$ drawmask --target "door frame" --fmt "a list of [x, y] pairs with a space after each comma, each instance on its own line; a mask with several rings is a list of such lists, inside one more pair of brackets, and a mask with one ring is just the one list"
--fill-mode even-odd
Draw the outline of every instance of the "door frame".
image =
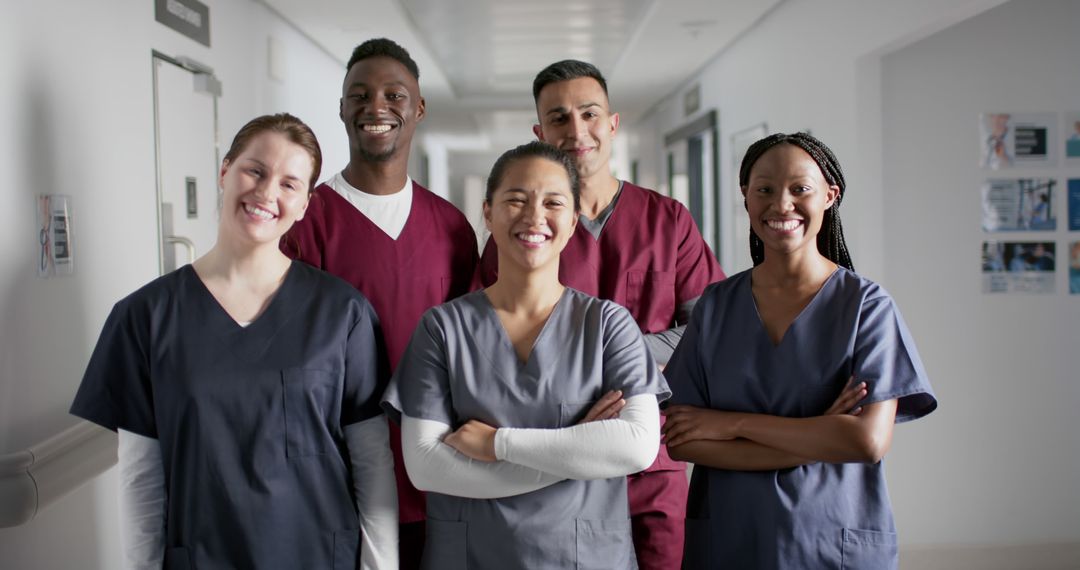
[[184, 57], [173, 57], [152, 49], [151, 60], [153, 108], [156, 207], [158, 254], [158, 274], [164, 274], [166, 239], [162, 209], [164, 201], [164, 186], [162, 170], [163, 159], [161, 149], [159, 82], [157, 65], [158, 61], [176, 66], [192, 73], [194, 78], [204, 77], [204, 91], [211, 95], [213, 102], [213, 141], [215, 162], [210, 172], [215, 172], [220, 164], [219, 99], [221, 92], [221, 83], [214, 74], [213, 69], [190, 58]]

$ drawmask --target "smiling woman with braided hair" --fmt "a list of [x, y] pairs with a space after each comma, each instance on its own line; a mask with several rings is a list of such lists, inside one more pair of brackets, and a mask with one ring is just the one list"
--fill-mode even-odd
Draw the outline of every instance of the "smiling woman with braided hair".
[[881, 461], [890, 445], [894, 424], [927, 415], [938, 406], [910, 335], [891, 297], [880, 286], [854, 273], [837, 211], [847, 186], [835, 154], [816, 138], [802, 133], [770, 135], [750, 147], [740, 169], [740, 183], [751, 225], [750, 245], [754, 267], [706, 289], [665, 372], [673, 393], [663, 434], [672, 458], [695, 462], [688, 505], [684, 568], [896, 568], [896, 536]]

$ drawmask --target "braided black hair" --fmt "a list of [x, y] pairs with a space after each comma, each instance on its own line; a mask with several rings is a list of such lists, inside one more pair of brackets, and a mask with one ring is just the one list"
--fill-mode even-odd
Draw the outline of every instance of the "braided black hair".
[[[846, 185], [843, 172], [835, 155], [824, 143], [807, 133], [800, 132], [792, 134], [776, 133], [757, 141], [749, 147], [742, 161], [739, 173], [739, 183], [743, 188], [748, 185], [752, 167], [763, 154], [778, 144], [791, 144], [807, 152], [818, 165], [827, 183], [840, 189], [831, 207], [825, 211], [821, 229], [817, 236], [817, 245], [821, 254], [835, 263], [850, 270], [854, 270], [849, 251], [844, 240], [842, 226], [838, 210], [842, 198], [846, 192]], [[750, 233], [750, 247], [751, 257], [755, 266], [764, 260], [764, 244], [751, 228]]]

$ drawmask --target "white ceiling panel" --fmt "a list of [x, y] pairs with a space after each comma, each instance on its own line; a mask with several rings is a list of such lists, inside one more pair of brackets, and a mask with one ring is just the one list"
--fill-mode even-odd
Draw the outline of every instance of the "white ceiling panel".
[[[408, 49], [421, 69], [421, 88], [428, 102], [429, 120], [425, 121], [427, 130], [453, 129], [459, 131], [468, 123], [494, 140], [519, 139], [521, 126], [532, 109], [531, 83], [536, 73], [548, 64], [568, 57], [595, 63], [608, 78], [614, 108], [627, 120], [634, 120], [681, 85], [684, 81], [784, 0], [260, 0], [277, 11], [344, 64], [355, 45], [374, 37], [390, 37]], [[486, 132], [503, 128], [516, 130], [512, 133]]]

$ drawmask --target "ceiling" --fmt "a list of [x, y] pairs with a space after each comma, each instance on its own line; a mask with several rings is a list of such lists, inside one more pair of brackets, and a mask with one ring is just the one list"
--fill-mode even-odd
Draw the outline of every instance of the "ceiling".
[[640, 117], [784, 0], [270, 0], [263, 0], [345, 65], [354, 46], [373, 37], [390, 37], [408, 49], [419, 65], [421, 89], [428, 103], [425, 133], [469, 139], [468, 132], [481, 140], [461, 144], [483, 147], [510, 137], [519, 143], [535, 121], [531, 91], [532, 78], [547, 64], [566, 58], [582, 59], [596, 64], [608, 79], [613, 109], [631, 121]]

